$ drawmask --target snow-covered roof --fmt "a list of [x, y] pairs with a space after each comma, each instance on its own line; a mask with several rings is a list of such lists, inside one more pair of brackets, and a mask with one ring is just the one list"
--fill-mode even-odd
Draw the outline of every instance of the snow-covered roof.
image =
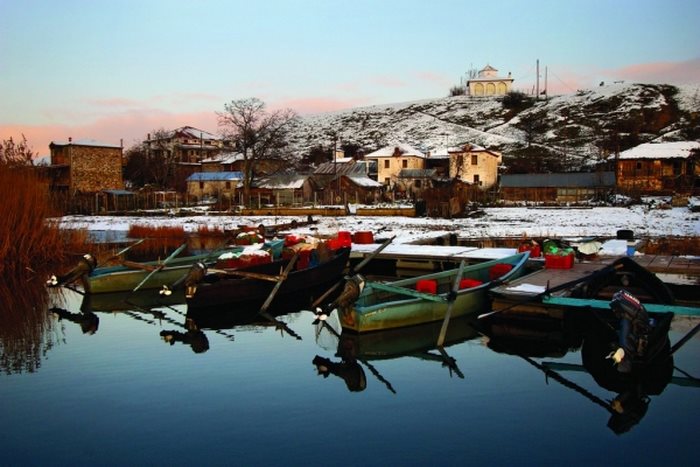
[[402, 156], [413, 156], [421, 158], [425, 158], [425, 154], [407, 144], [398, 143], [396, 144], [388, 145], [378, 150], [364, 156], [366, 160], [367, 159], [375, 158], [388, 157], [394, 156], [397, 152]]
[[191, 138], [217, 140], [222, 139], [219, 136], [209, 132], [192, 127], [188, 126], [184, 126], [173, 130], [172, 134], [176, 134], [181, 133]]
[[358, 186], [366, 188], [378, 188], [383, 186], [383, 184], [377, 181], [372, 179], [365, 175], [349, 175], [346, 177]]
[[243, 179], [243, 173], [235, 171], [237, 172], [199, 172], [191, 174], [187, 179], [188, 182], [220, 181], [234, 181]]
[[304, 174], [299, 174], [292, 172], [283, 172], [260, 178], [260, 179], [254, 182], [254, 186], [257, 188], [271, 189], [275, 190], [288, 189], [301, 189], [309, 176]]
[[121, 144], [114, 144], [101, 142], [93, 139], [79, 139], [81, 140], [58, 141], [52, 141], [49, 145], [62, 146], [70, 145], [83, 146], [99, 147], [114, 148], [122, 148]]
[[[619, 159], [640, 159], [642, 158], [649, 159], [688, 158], [692, 150], [700, 150], [700, 142], [694, 141], [682, 141], [680, 142], [645, 143], [624, 151], [619, 154]], [[608, 157], [614, 159], [614, 154]]]
[[239, 152], [228, 152], [226, 153], [222, 153], [207, 159], [203, 159], [201, 163], [213, 163], [230, 164], [239, 161], [244, 160], [244, 154]]

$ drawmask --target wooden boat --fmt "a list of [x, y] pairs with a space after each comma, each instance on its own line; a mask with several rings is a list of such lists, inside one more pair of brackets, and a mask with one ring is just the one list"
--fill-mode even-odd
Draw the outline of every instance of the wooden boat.
[[292, 270], [285, 279], [279, 276], [287, 267], [289, 260], [280, 260], [272, 263], [256, 265], [237, 271], [214, 271], [206, 274], [196, 286], [188, 288], [187, 297], [188, 311], [199, 309], [220, 309], [224, 306], [235, 306], [242, 309], [260, 309], [276, 287], [278, 287], [274, 296], [273, 304], [295, 299], [301, 295], [310, 295], [320, 286], [341, 280], [348, 261], [350, 248], [341, 248], [336, 250], [330, 250], [331, 255], [327, 260], [299, 269]]
[[[113, 266], [97, 267], [87, 275], [87, 288], [90, 293], [102, 293], [131, 292], [138, 288], [138, 290], [158, 289], [164, 286], [169, 286], [183, 278], [195, 263], [202, 262], [207, 266], [213, 266], [219, 258], [228, 253], [238, 254], [245, 252], [248, 247], [240, 246], [231, 246], [203, 254], [169, 258], [163, 261], [139, 262], [122, 261], [121, 264]], [[272, 251], [281, 250], [283, 239], [272, 242], [267, 242], [261, 247]]]
[[[338, 307], [342, 328], [357, 332], [376, 331], [402, 327], [443, 320], [450, 304], [450, 298], [454, 298], [452, 309], [452, 318], [477, 312], [485, 309], [489, 301], [487, 292], [492, 286], [521, 276], [530, 252], [523, 252], [507, 257], [467, 266], [462, 271], [459, 290], [452, 296], [453, 285], [459, 273], [459, 268], [391, 282], [366, 282], [362, 291], [352, 305]], [[433, 293], [425, 293], [426, 289]]]

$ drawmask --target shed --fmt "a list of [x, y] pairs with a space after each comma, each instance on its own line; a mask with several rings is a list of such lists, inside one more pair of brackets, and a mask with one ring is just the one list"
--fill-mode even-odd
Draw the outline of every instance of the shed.
[[204, 197], [225, 198], [232, 199], [235, 194], [235, 190], [243, 178], [242, 172], [196, 172], [186, 178], [188, 195], [199, 199]]
[[531, 202], [570, 203], [580, 203], [602, 198], [611, 193], [615, 186], [615, 172], [586, 172], [583, 173], [518, 174], [506, 174], [501, 177], [500, 190], [500, 198], [506, 201], [516, 202], [520, 201]]

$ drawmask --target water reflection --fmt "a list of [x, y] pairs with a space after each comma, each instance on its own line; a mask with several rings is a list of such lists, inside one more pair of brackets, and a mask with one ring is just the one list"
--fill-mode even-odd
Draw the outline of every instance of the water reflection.
[[[619, 340], [617, 324], [591, 312], [566, 312], [562, 319], [537, 319], [521, 320], [510, 318], [505, 320], [496, 318], [482, 325], [481, 330], [488, 338], [487, 346], [497, 352], [505, 353], [519, 357], [542, 372], [545, 376], [578, 393], [611, 414], [607, 425], [615, 434], [626, 433], [641, 421], [646, 414], [652, 395], [660, 395], [672, 379], [674, 368], [668, 333], [672, 315], [659, 315], [654, 334], [650, 334], [649, 346], [646, 358], [634, 360], [631, 371], [625, 371], [620, 367], [616, 367], [610, 357]], [[606, 400], [563, 376], [559, 372], [572, 369], [588, 372], [599, 387], [617, 394], [610, 400]], [[536, 362], [534, 358], [552, 357], [561, 358], [569, 352], [580, 350], [582, 365], [576, 365], [553, 362]]]
[[33, 280], [27, 281], [15, 278], [4, 278], [0, 285], [0, 368], [4, 373], [9, 374], [37, 371], [41, 364], [41, 360], [55, 344], [51, 330], [51, 320], [46, 312], [49, 301], [49, 295], [44, 286], [42, 281], [35, 276]]
[[434, 362], [446, 368], [450, 376], [465, 378], [455, 359], [448, 354], [446, 348], [475, 338], [479, 336], [472, 318], [467, 316], [451, 320], [445, 339], [444, 345], [441, 349], [436, 345], [443, 322], [437, 322], [416, 326], [369, 333], [338, 332], [326, 321], [320, 323], [317, 332], [317, 341], [321, 338], [322, 333], [334, 334], [337, 338], [337, 348], [335, 356], [338, 360], [316, 355], [312, 361], [319, 375], [326, 377], [333, 375], [342, 379], [350, 391], [361, 391], [366, 388], [363, 367], [367, 368], [376, 379], [386, 386], [389, 391], [396, 392], [392, 384], [379, 372], [374, 363], [385, 360], [407, 357]]

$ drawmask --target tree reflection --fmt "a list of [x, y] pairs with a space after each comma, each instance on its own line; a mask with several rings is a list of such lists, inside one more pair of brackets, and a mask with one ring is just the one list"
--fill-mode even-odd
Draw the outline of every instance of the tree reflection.
[[6, 374], [12, 374], [37, 371], [41, 364], [42, 359], [55, 343], [51, 331], [51, 319], [47, 312], [49, 300], [49, 295], [42, 281], [37, 277], [28, 283], [19, 279], [6, 278], [0, 285], [0, 369]]

